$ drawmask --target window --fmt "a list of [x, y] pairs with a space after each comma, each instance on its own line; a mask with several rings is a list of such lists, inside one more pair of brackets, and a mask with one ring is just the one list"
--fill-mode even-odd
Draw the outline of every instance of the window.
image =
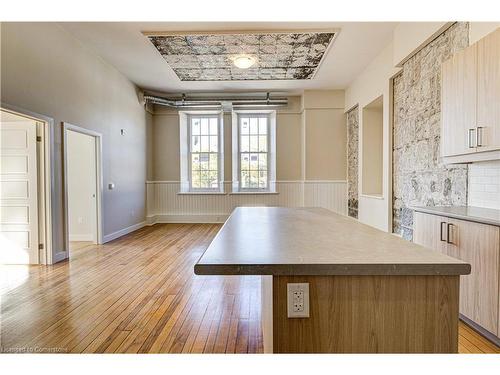
[[275, 117], [274, 112], [268, 112], [262, 113], [237, 111], [233, 120], [233, 190], [240, 191], [274, 191], [274, 139]]
[[241, 189], [268, 189], [268, 146], [269, 142], [268, 131], [268, 124], [269, 120], [267, 115], [239, 115], [239, 149], [240, 177]]
[[181, 159], [181, 192], [214, 192], [223, 190], [223, 178], [222, 167], [223, 163], [222, 120], [221, 114], [216, 112], [203, 113], [199, 112], [181, 112], [180, 117]]
[[189, 115], [189, 124], [190, 146], [189, 144], [191, 166], [190, 169], [190, 187], [192, 190], [203, 189], [219, 189], [219, 132], [218, 120], [217, 116], [201, 116]]

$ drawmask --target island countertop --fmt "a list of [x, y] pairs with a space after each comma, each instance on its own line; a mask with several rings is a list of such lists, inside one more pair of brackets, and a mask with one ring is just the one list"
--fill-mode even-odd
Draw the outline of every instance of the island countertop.
[[194, 267], [195, 273], [201, 275], [461, 275], [470, 273], [470, 265], [460, 260], [447, 256], [361, 223], [354, 219], [320, 208], [244, 207], [236, 208]]

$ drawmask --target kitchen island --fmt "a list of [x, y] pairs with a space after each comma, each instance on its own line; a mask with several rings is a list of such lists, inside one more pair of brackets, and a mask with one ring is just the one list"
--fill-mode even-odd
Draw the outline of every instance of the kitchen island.
[[[265, 352], [284, 353], [456, 353], [458, 348], [458, 320], [459, 276], [471, 273], [469, 264], [417, 245], [325, 209], [312, 208], [241, 207], [234, 211], [195, 266], [195, 273], [199, 275], [262, 275], [262, 320]], [[287, 283], [307, 283], [309, 288], [309, 317], [288, 318]]]

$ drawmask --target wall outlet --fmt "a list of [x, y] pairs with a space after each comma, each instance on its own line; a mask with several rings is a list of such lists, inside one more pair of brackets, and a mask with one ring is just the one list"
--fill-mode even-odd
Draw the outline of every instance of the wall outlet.
[[288, 318], [300, 318], [309, 317], [309, 283], [287, 283], [287, 313]]

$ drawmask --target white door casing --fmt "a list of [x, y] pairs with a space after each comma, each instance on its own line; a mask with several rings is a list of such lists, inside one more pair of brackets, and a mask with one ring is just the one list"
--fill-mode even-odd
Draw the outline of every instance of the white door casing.
[[0, 255], [0, 263], [9, 264], [39, 264], [38, 236], [38, 200], [37, 147], [36, 133], [37, 125], [35, 121], [26, 119], [26, 121], [1, 121], [0, 126]]
[[103, 238], [102, 204], [103, 189], [102, 162], [102, 136], [100, 133], [78, 126], [63, 122], [63, 179], [64, 193], [63, 197], [64, 203], [63, 207], [64, 219], [65, 251], [58, 254], [58, 258], [54, 260], [57, 262], [69, 257], [69, 225], [68, 204], [69, 204], [68, 193], [68, 132], [72, 131], [92, 136], [95, 141], [94, 145], [95, 149], [95, 153], [96, 195], [94, 201], [97, 206], [97, 215], [96, 219], [97, 223], [96, 227], [97, 233], [97, 244], [103, 244]]

